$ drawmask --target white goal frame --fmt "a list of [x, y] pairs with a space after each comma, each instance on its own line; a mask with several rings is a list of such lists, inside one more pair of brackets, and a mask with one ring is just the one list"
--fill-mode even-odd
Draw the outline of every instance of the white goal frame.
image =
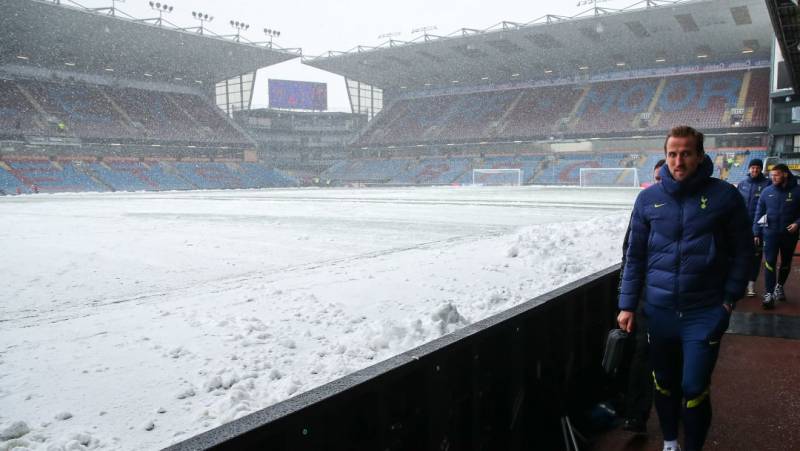
[[591, 172], [610, 172], [612, 171], [622, 173], [628, 171], [633, 171], [633, 185], [630, 187], [636, 188], [640, 188], [640, 182], [638, 168], [610, 168], [579, 168], [579, 186], [582, 188], [591, 187], [614, 188], [612, 187], [629, 188], [626, 186], [616, 186], [612, 185], [606, 186], [587, 186], [585, 183], [586, 178], [585, 174]]
[[523, 173], [522, 169], [518, 168], [480, 168], [478, 169], [473, 169], [472, 174], [472, 185], [476, 185], [476, 175], [481, 174], [500, 174], [505, 173], [512, 174], [516, 174], [517, 178], [517, 184], [514, 186], [521, 186], [523, 183]]

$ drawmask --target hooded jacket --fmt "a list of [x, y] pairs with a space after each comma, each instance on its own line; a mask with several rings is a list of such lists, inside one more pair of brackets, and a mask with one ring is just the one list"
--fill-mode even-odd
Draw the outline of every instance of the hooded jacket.
[[654, 306], [681, 311], [736, 301], [743, 295], [754, 250], [747, 211], [742, 197], [732, 185], [712, 177], [713, 165], [707, 155], [693, 174], [682, 182], [675, 181], [666, 165], [660, 171], [661, 183], [643, 190], [636, 199], [631, 219], [631, 230], [620, 292], [619, 305], [621, 310], [634, 311], [643, 291], [645, 301]]
[[748, 212], [748, 216], [752, 219], [754, 218], [760, 196], [764, 189], [770, 186], [771, 182], [762, 174], [760, 174], [754, 178], [749, 176], [738, 184], [737, 188], [744, 199]]
[[[788, 233], [785, 228], [794, 223], [800, 224], [800, 187], [794, 175], [790, 174], [785, 184], [780, 186], [771, 185], [762, 191], [752, 223], [753, 235], [760, 237], [764, 236], [775, 237], [782, 233]], [[761, 217], [766, 214], [767, 218], [767, 227], [762, 227], [758, 222]]]

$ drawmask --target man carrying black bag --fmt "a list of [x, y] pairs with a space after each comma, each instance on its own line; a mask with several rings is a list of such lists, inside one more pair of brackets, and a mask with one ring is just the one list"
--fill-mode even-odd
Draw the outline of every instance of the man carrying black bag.
[[655, 388], [654, 399], [664, 440], [664, 451], [678, 451], [678, 424], [683, 421], [686, 451], [700, 451], [703, 447], [711, 421], [710, 381], [722, 339], [736, 301], [744, 294], [754, 248], [748, 228], [750, 221], [742, 197], [733, 186], [712, 177], [713, 164], [703, 151], [703, 134], [688, 126], [679, 126], [670, 130], [664, 145], [667, 164], [659, 171], [663, 182], [643, 190], [638, 196], [634, 206], [619, 301], [618, 323], [623, 330], [632, 332], [635, 324], [634, 315], [644, 290], [644, 314], [647, 318], [650, 353]]

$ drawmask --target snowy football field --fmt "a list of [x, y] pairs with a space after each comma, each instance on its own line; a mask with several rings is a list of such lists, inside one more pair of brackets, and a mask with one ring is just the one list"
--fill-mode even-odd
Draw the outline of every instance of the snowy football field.
[[247, 190], [225, 191], [37, 195], [0, 198], [0, 451], [20, 446], [36, 449], [158, 449], [370, 365], [619, 262], [622, 237], [637, 190], [517, 187], [441, 187], [425, 188]]

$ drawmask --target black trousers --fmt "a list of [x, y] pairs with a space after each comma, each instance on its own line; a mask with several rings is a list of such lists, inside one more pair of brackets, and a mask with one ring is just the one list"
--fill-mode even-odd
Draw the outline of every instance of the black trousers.
[[751, 262], [751, 271], [750, 276], [748, 280], [753, 282], [757, 281], [761, 268], [761, 261], [762, 263], [764, 245], [762, 240], [759, 246], [755, 246], [755, 252], [753, 258]]

